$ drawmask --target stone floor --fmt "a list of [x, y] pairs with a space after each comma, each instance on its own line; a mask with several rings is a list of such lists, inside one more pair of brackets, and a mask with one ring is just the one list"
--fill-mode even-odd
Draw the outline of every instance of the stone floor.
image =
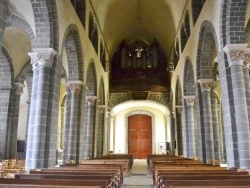
[[146, 159], [135, 159], [133, 163], [133, 164], [132, 168], [130, 172], [130, 176], [124, 177], [124, 183], [123, 188], [153, 188], [153, 181], [152, 176], [148, 171]]

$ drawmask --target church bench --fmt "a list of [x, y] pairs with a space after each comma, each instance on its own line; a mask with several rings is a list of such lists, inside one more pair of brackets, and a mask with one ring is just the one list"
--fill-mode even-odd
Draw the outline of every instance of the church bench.
[[245, 188], [250, 187], [250, 180], [237, 180], [233, 179], [229, 180], [225, 180], [221, 179], [223, 180], [166, 180], [162, 186], [158, 188], [186, 188], [190, 187], [203, 188], [208, 188], [229, 187], [227, 188], [238, 187]]
[[162, 187], [165, 182], [169, 180], [218, 180], [216, 181], [223, 180], [233, 180], [237, 181], [246, 180], [250, 180], [250, 176], [248, 175], [237, 175], [239, 176], [224, 174], [225, 175], [217, 174], [209, 174], [211, 175], [205, 174], [187, 175], [183, 175], [183, 174], [181, 175], [161, 175], [154, 184], [158, 186], [158, 187]]
[[131, 168], [131, 164], [129, 160], [130, 159], [93, 159], [89, 160], [82, 160], [81, 159], [80, 164], [108, 164], [113, 165], [111, 164], [118, 165], [122, 165], [123, 170], [124, 174], [125, 175], [129, 175], [129, 172]]
[[103, 174], [103, 175], [94, 174], [90, 175], [86, 174], [79, 175], [59, 174], [15, 174], [15, 178], [18, 179], [72, 179], [89, 180], [93, 180], [91, 181], [100, 180], [108, 180], [110, 185], [112, 185], [112, 187], [116, 188], [120, 187], [120, 185], [116, 179], [117, 178], [112, 175], [107, 175]]
[[92, 181], [94, 180], [90, 180], [68, 179], [63, 179], [65, 180], [59, 179], [35, 179], [37, 180], [31, 179], [15, 179], [1, 178], [0, 181], [0, 187], [2, 188], [3, 186], [7, 187], [7, 185], [15, 184], [18, 185], [35, 185], [39, 187], [40, 185], [59, 186], [71, 186], [78, 187], [87, 186], [91, 186], [103, 188], [111, 188], [113, 187], [109, 184], [108, 180], [98, 180]]
[[114, 178], [118, 185], [118, 186], [122, 186], [123, 182], [123, 178], [122, 174], [118, 173], [117, 174], [117, 170], [98, 170], [92, 169], [84, 170], [80, 170], [74, 169], [76, 170], [64, 169], [41, 169], [40, 171], [34, 170], [35, 171], [31, 170], [30, 173], [31, 174], [39, 174], [56, 175], [54, 174], [61, 175], [67, 175], [86, 176], [93, 176], [110, 175]]

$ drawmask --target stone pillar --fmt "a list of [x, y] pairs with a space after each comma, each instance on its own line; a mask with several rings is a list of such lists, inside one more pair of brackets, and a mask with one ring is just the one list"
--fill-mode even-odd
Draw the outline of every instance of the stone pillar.
[[83, 151], [84, 158], [93, 158], [94, 156], [94, 139], [95, 127], [96, 105], [96, 101], [97, 97], [95, 96], [86, 96], [85, 116], [84, 131], [84, 138], [83, 147], [84, 153]]
[[105, 117], [104, 132], [104, 141], [103, 145], [104, 143], [103, 154], [105, 155], [109, 153], [109, 139], [110, 137], [109, 132], [110, 128], [109, 117], [109, 111], [105, 111]]
[[171, 150], [170, 154], [175, 155], [175, 151], [176, 139], [176, 126], [175, 121], [176, 123], [174, 116], [173, 112], [172, 114], [171, 112], [170, 118], [171, 126], [171, 130], [170, 128], [171, 132], [171, 147], [170, 145]]
[[202, 95], [202, 101], [203, 107], [202, 105], [203, 117], [203, 121], [201, 125], [202, 126], [204, 126], [204, 135], [203, 135], [205, 138], [205, 153], [206, 161], [202, 161], [205, 162], [208, 164], [212, 164], [214, 160], [214, 150], [213, 137], [212, 120], [211, 103], [211, 99], [210, 95], [211, 85], [212, 79], [199, 79], [198, 81], [200, 84]]
[[187, 157], [190, 158], [195, 158], [196, 156], [195, 140], [195, 136], [194, 119], [194, 106], [195, 96], [186, 96], [184, 97], [186, 104], [185, 106], [186, 110], [185, 109], [186, 113], [184, 128], [185, 126], [186, 139], [184, 143], [186, 143], [187, 153]]
[[114, 117], [111, 117], [110, 115], [110, 140], [109, 151], [114, 152], [114, 145], [115, 135], [114, 132], [115, 134], [114, 129], [114, 119], [115, 121]]
[[[247, 49], [247, 51], [245, 51], [245, 58], [243, 64], [244, 65], [243, 68], [244, 80], [245, 86], [246, 96], [247, 104], [247, 108], [248, 112], [249, 112], [250, 112], [250, 75], [249, 76], [250, 66], [250, 49]], [[248, 118], [250, 121], [250, 113], [248, 114]]]
[[176, 105], [176, 125], [177, 131], [176, 129], [177, 135], [177, 143], [178, 155], [181, 156], [184, 154], [184, 145], [183, 141], [186, 139], [182, 136], [186, 136], [185, 135], [183, 131], [185, 131], [182, 125], [183, 125], [183, 120], [182, 122], [183, 117], [183, 113], [182, 115], [183, 109], [181, 105]]
[[68, 141], [67, 139], [68, 144], [68, 148], [64, 148], [67, 150], [67, 156], [68, 156], [66, 160], [73, 160], [74, 162], [78, 162], [80, 161], [76, 161], [77, 157], [77, 144], [78, 136], [77, 138], [78, 127], [78, 123], [79, 105], [79, 97], [81, 90], [81, 86], [82, 82], [80, 81], [71, 81], [67, 83], [67, 87], [69, 87], [71, 93], [70, 108], [69, 124], [68, 135]]
[[[246, 48], [247, 44], [239, 44], [235, 45], [227, 45], [224, 49], [227, 54], [228, 58], [229, 67], [231, 72], [232, 88], [233, 95], [234, 97], [233, 102], [235, 114], [230, 114], [235, 116], [235, 126], [233, 123], [231, 126], [232, 131], [232, 135], [238, 137], [235, 139], [233, 144], [236, 145], [237, 153], [239, 157], [239, 168], [246, 169], [250, 169], [250, 145], [249, 124], [247, 104], [246, 95], [246, 87], [244, 78], [243, 63], [245, 58], [243, 50]], [[230, 147], [228, 144], [227, 147]], [[232, 149], [228, 148], [226, 149]]]
[[33, 83], [31, 101], [30, 118], [29, 120], [27, 149], [26, 160], [29, 160], [25, 167], [27, 171], [34, 168], [44, 168], [45, 161], [48, 162], [47, 156], [45, 156], [46, 136], [47, 121], [47, 117], [49, 94], [50, 72], [54, 58], [56, 53], [53, 49], [50, 48], [46, 49], [35, 49], [33, 53], [29, 53], [33, 67]]
[[105, 125], [104, 119], [105, 105], [98, 105], [97, 110], [97, 123], [95, 133], [96, 137], [95, 135], [95, 156], [102, 156], [103, 154], [103, 150], [104, 136], [105, 132], [104, 134], [104, 123]]
[[212, 120], [213, 131], [214, 149], [214, 165], [218, 165], [220, 164], [220, 160], [222, 157], [222, 143], [221, 138], [220, 136], [222, 132], [220, 123], [219, 110], [219, 102], [217, 98], [217, 96], [215, 90], [217, 86], [217, 81], [213, 81], [212, 84], [211, 101]]
[[20, 97], [23, 92], [24, 84], [23, 84], [19, 82], [15, 82], [13, 86], [13, 92], [11, 104], [11, 113], [9, 121], [8, 134], [8, 139], [7, 143], [8, 143], [7, 151], [8, 157], [6, 158], [16, 158], [17, 146], [17, 137], [18, 125], [19, 111]]

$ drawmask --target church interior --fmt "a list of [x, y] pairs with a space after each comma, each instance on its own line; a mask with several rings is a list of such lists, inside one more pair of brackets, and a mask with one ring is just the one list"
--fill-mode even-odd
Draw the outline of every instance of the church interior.
[[49, 168], [70, 163], [78, 164], [82, 161], [109, 156], [129, 156], [133, 155], [133, 159], [146, 159], [150, 156], [162, 156], [183, 157], [207, 165], [218, 166], [247, 172], [250, 168], [250, 47], [250, 0], [124, 0], [0, 0], [0, 161], [11, 159], [25, 160], [24, 168], [26, 172], [35, 169]]

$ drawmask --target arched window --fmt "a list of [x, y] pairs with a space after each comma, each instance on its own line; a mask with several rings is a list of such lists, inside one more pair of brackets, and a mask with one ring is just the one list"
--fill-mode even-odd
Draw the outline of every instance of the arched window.
[[206, 0], [192, 0], [192, 4], [193, 18], [193, 24], [195, 25], [196, 22], [199, 16], [203, 6], [205, 4]]
[[71, 2], [81, 22], [84, 28], [85, 28], [86, 16], [86, 4], [85, 0], [71, 0]]

